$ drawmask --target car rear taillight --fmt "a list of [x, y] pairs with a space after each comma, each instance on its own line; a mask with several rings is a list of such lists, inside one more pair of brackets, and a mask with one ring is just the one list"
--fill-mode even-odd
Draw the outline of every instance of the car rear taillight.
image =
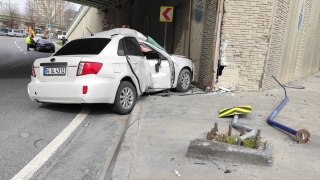
[[34, 69], [34, 65], [32, 65], [32, 70], [31, 68], [32, 72], [32, 76], [35, 77], [36, 77], [36, 74]]
[[42, 42], [38, 43], [42, 46], [43, 46], [43, 43]]
[[102, 63], [94, 62], [80, 62], [78, 67], [77, 76], [85, 75], [90, 74], [97, 74], [100, 70], [102, 66]]

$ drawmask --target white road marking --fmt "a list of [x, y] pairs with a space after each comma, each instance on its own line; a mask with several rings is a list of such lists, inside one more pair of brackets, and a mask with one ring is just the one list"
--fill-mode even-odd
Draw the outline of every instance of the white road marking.
[[18, 45], [17, 47], [20, 49], [20, 47]]
[[26, 54], [26, 52], [23, 53]]
[[24, 51], [22, 49], [19, 50]]
[[41, 168], [42, 166], [56, 151], [67, 139], [73, 132], [83, 121], [89, 113], [91, 109], [92, 108], [84, 108], [62, 132], [49, 144], [32, 160], [17, 174], [10, 180], [22, 180], [20, 179], [26, 180], [31, 178], [37, 170]]
[[25, 62], [20, 64], [19, 64], [15, 66], [10, 67], [10, 68], [14, 68], [22, 65], [26, 63]]

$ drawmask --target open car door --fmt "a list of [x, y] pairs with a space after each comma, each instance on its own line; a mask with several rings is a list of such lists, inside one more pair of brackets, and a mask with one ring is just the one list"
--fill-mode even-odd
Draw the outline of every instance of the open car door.
[[144, 54], [145, 55], [150, 67], [153, 85], [154, 90], [155, 89], [170, 89], [172, 86], [173, 80], [172, 82], [173, 62], [169, 59], [169, 55], [165, 56], [166, 55], [162, 52], [158, 50], [150, 44], [145, 42], [140, 41], [140, 46]]
[[[141, 92], [145, 92], [152, 83], [151, 82], [151, 74], [149, 65], [146, 58], [143, 54], [138, 42], [135, 37], [124, 37], [123, 40], [124, 48], [124, 52], [126, 56], [126, 58], [131, 69], [138, 81], [140, 90]], [[118, 42], [121, 43], [121, 42], [122, 41]]]

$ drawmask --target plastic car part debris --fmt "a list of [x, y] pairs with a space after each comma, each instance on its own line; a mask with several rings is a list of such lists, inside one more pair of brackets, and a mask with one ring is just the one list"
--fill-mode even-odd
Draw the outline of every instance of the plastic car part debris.
[[305, 89], [305, 87], [291, 84], [284, 84], [286, 85], [282, 85], [285, 87], [299, 89]]
[[287, 132], [293, 135], [295, 135], [296, 141], [300, 143], [306, 143], [310, 138], [310, 134], [307, 130], [303, 129], [297, 131], [291, 128], [277, 122], [273, 120], [277, 114], [279, 112], [289, 99], [285, 88], [274, 76], [272, 76], [275, 80], [284, 90], [285, 97], [277, 108], [273, 111], [271, 115], [269, 116], [268, 121], [269, 124]]
[[223, 87], [219, 87], [219, 89], [220, 89], [227, 92], [231, 92], [231, 90]]
[[179, 177], [181, 176], [177, 170], [175, 170], [175, 174]]

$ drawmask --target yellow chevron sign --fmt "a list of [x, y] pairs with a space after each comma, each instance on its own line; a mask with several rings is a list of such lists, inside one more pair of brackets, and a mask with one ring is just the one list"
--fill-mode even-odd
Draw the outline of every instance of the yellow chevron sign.
[[219, 117], [218, 115], [219, 118], [222, 117], [230, 116], [240, 114], [251, 113], [252, 109], [252, 108], [249, 104], [248, 106], [244, 106], [229, 108], [221, 109], [219, 113]]

